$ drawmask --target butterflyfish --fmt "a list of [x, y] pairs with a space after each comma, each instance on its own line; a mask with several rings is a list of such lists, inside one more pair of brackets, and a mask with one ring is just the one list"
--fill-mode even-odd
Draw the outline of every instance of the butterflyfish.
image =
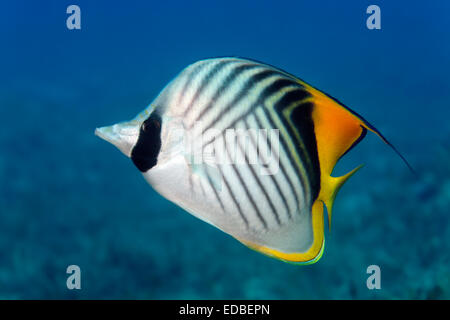
[[324, 212], [326, 208], [330, 225], [334, 200], [340, 188], [360, 167], [338, 177], [332, 176], [333, 169], [340, 158], [363, 139], [368, 131], [372, 132], [392, 147], [382, 134], [359, 115], [335, 99], [287, 72], [266, 64], [247, 59], [228, 57], [202, 60], [188, 66], [169, 83], [149, 106], [132, 120], [96, 129], [95, 134], [113, 144], [131, 160], [150, 185], [160, 194], [196, 217], [218, 228], [252, 249], [283, 261], [298, 264], [310, 264], [319, 260], [324, 250]]

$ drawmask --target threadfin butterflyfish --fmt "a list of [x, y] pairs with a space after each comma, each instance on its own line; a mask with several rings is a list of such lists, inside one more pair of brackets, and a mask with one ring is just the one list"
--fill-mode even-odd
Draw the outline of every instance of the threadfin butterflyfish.
[[335, 99], [292, 75], [275, 67], [251, 60], [231, 57], [201, 60], [187, 67], [166, 86], [149, 106], [130, 121], [96, 129], [96, 134], [114, 145], [130, 158], [151, 186], [160, 194], [196, 217], [218, 228], [258, 252], [290, 263], [309, 264], [319, 261], [324, 249], [324, 211], [326, 206], [330, 225], [334, 199], [340, 188], [360, 167], [355, 168], [344, 176], [336, 177], [331, 175], [335, 165], [342, 156], [364, 138], [367, 131], [373, 132], [390, 145], [381, 133], [360, 116]]

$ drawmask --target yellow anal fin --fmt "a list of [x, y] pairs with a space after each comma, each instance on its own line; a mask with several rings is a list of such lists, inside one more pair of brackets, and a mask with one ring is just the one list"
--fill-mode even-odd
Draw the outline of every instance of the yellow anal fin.
[[307, 265], [315, 263], [320, 260], [323, 254], [325, 242], [324, 233], [324, 228], [323, 205], [322, 201], [316, 200], [312, 207], [312, 215], [313, 241], [311, 246], [306, 252], [296, 253], [286, 253], [279, 250], [237, 239], [250, 248], [263, 254], [280, 260], [289, 263], [300, 265]]
[[335, 177], [329, 176], [325, 181], [321, 181], [321, 190], [318, 198], [324, 202], [326, 206], [328, 214], [328, 221], [329, 229], [331, 229], [331, 222], [333, 206], [335, 198], [340, 189], [347, 180], [364, 165], [360, 165], [348, 173], [343, 176], [339, 177]]

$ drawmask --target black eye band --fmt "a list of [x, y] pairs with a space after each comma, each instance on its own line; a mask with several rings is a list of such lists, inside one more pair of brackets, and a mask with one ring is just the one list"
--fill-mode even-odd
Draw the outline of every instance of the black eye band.
[[136, 166], [141, 172], [145, 172], [152, 168], [152, 167], [156, 165], [161, 146], [161, 117], [154, 112], [150, 116], [149, 118], [145, 120], [141, 126], [138, 140], [131, 153], [131, 158], [133, 162]]

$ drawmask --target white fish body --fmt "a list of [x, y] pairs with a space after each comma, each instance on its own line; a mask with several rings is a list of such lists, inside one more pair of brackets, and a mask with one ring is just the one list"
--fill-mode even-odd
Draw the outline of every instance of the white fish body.
[[[134, 162], [150, 185], [163, 196], [198, 218], [229, 234], [253, 249], [285, 261], [302, 264], [314, 263], [322, 255], [324, 244], [323, 203], [327, 205], [330, 217], [332, 203], [339, 188], [356, 169], [343, 177], [335, 178], [329, 175], [339, 157], [361, 138], [371, 126], [324, 94], [289, 74], [265, 64], [238, 58], [220, 58], [200, 61], [189, 66], [170, 82], [148, 108], [131, 121], [97, 129], [96, 134], [115, 145]], [[323, 129], [330, 114], [334, 116], [332, 126], [343, 123], [339, 131]]]

